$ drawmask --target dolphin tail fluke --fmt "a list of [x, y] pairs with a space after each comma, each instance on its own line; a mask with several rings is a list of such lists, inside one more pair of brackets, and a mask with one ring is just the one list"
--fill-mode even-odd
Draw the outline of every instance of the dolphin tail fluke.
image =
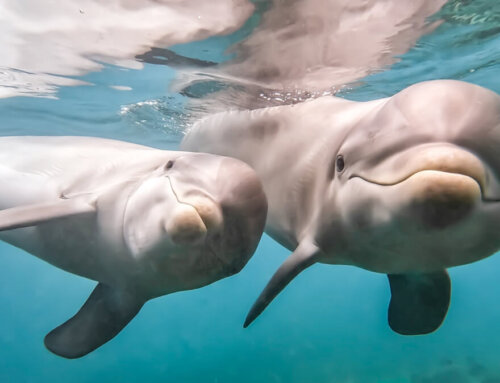
[[264, 310], [270, 303], [287, 285], [294, 278], [301, 272], [316, 262], [316, 258], [320, 251], [318, 247], [309, 241], [301, 243], [293, 253], [286, 260], [275, 273], [250, 310], [247, 316], [244, 324], [244, 328], [248, 327]]
[[421, 274], [388, 274], [391, 291], [391, 299], [388, 312], [388, 317], [389, 325], [393, 331], [403, 335], [417, 335], [430, 333], [436, 330], [442, 323], [447, 313], [449, 305], [451, 293], [451, 285], [449, 276], [446, 270], [436, 272]]
[[46, 335], [44, 342], [47, 349], [60, 356], [71, 359], [82, 357], [112, 339], [132, 320], [142, 307], [145, 301], [123, 291], [114, 289], [103, 284], [99, 283], [80, 310], [70, 319]]

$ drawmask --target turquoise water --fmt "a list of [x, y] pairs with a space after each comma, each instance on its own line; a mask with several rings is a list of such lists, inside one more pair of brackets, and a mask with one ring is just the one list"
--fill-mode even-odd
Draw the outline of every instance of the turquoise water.
[[[30, 255], [5, 244], [0, 243], [0, 302], [3, 308], [0, 317], [0, 382], [7, 382], [287, 382], [402, 382], [423, 383], [500, 382], [500, 287], [498, 281], [500, 259], [497, 255], [480, 262], [450, 270], [453, 286], [451, 307], [443, 326], [436, 332], [427, 336], [403, 337], [391, 332], [385, 319], [390, 290], [385, 276], [350, 267], [317, 265], [300, 275], [248, 329], [242, 329], [244, 317], [259, 292], [289, 252], [265, 235], [257, 251], [243, 272], [201, 289], [177, 293], [148, 302], [138, 315], [116, 338], [82, 359], [66, 360], [51, 354], [43, 346], [43, 336], [75, 313], [93, 289], [94, 282], [63, 272]], [[0, 99], [0, 135], [88, 135], [115, 138], [175, 150], [192, 117], [188, 97], [168, 91], [176, 72], [167, 66], [146, 64], [141, 71], [106, 64], [103, 70], [79, 77], [92, 85], [59, 88], [56, 99], [17, 97]], [[469, 2], [450, 1], [435, 18], [443, 21], [433, 32], [420, 38], [414, 46], [391, 66], [374, 70], [373, 74], [348, 85], [339, 95], [352, 99], [365, 100], [389, 96], [415, 82], [441, 78], [454, 78], [478, 84], [500, 93], [500, 12], [496, 0]], [[214, 61], [228, 59], [221, 48], [248, 34], [259, 20], [257, 15], [241, 34], [173, 47], [179, 53]], [[130, 87], [129, 91], [117, 90], [109, 86]]]

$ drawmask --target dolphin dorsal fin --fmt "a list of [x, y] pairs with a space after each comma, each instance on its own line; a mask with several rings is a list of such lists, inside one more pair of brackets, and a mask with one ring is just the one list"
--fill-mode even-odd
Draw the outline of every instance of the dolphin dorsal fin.
[[251, 308], [246, 318], [244, 325], [245, 328], [249, 326], [264, 310], [279, 293], [301, 272], [315, 263], [320, 250], [311, 240], [306, 240], [301, 242], [294, 252], [288, 257], [275, 273]]
[[145, 300], [121, 290], [115, 289], [103, 284], [99, 283], [79, 311], [70, 319], [46, 335], [44, 342], [47, 349], [60, 356], [71, 359], [82, 357], [112, 339], [134, 318], [144, 304]]
[[18, 206], [0, 210], [0, 231], [8, 230], [36, 225], [50, 221], [55, 219], [79, 215], [94, 214], [96, 210], [95, 205], [82, 198], [72, 199], [62, 199], [56, 200], [58, 201]]

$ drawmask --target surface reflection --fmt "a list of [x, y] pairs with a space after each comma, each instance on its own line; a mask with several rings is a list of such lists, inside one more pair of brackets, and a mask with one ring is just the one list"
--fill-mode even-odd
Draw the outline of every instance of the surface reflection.
[[426, 19], [437, 11], [445, 4], [447, 0], [333, 0], [315, 0], [291, 1], [275, 0], [271, 9], [264, 15], [262, 23], [254, 33], [245, 41], [238, 45], [239, 60], [226, 66], [227, 72], [276, 88], [300, 88], [310, 90], [324, 90], [326, 83], [330, 86], [337, 86], [351, 82], [364, 76], [374, 70], [392, 64], [397, 56], [407, 51], [422, 34], [431, 32], [439, 23], [426, 23]]
[[238, 29], [253, 12], [253, 6], [248, 0], [219, 0], [212, 2], [200, 0], [116, 0], [103, 2], [98, 0], [82, 0], [77, 3], [58, 0], [39, 2], [31, 0], [0, 0], [0, 46], [2, 50], [0, 57], [0, 97], [19, 96], [54, 96], [59, 86], [83, 84], [75, 78], [91, 71], [99, 71], [104, 63], [139, 69], [143, 65], [133, 57], [148, 51], [153, 46], [162, 47], [204, 39], [210, 36], [230, 33]]

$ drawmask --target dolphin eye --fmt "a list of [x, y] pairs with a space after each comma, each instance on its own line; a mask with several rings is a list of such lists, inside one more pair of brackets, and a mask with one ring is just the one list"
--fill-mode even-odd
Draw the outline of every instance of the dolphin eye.
[[172, 168], [174, 164], [174, 161], [170, 160], [169, 160], [165, 166], [166, 171], [167, 170]]
[[344, 158], [342, 155], [338, 155], [336, 159], [336, 167], [338, 172], [342, 172], [343, 171], [345, 167], [345, 163]]

